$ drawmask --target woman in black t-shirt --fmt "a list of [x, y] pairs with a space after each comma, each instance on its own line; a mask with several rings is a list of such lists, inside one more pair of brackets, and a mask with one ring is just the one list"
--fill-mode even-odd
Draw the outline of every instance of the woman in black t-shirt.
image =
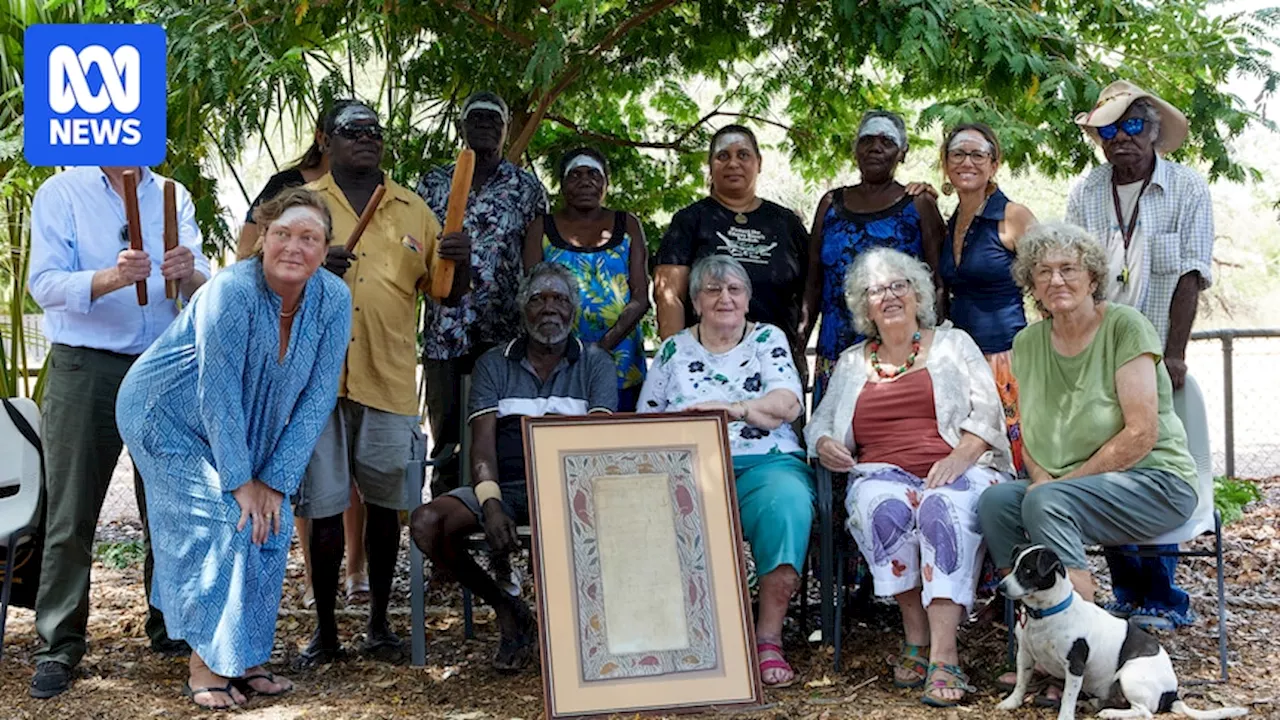
[[[784, 330], [794, 351], [802, 351], [800, 344], [801, 309], [807, 264], [808, 232], [799, 216], [792, 210], [756, 196], [756, 182], [761, 163], [757, 140], [751, 130], [737, 124], [722, 127], [712, 138], [709, 158], [711, 185], [710, 195], [677, 212], [663, 238], [655, 259], [654, 285], [659, 335], [664, 339], [695, 323], [688, 295], [689, 268], [699, 259], [716, 253], [735, 257], [747, 271], [754, 289], [748, 310], [749, 320], [776, 325]], [[807, 367], [800, 353], [798, 367]]]
[[341, 109], [356, 102], [352, 100], [337, 100], [317, 121], [313, 142], [297, 162], [272, 176], [263, 189], [250, 205], [238, 242], [236, 259], [243, 259], [254, 255], [261, 230], [253, 220], [254, 210], [263, 203], [288, 188], [304, 185], [320, 178], [328, 172], [328, 158], [323, 149], [326, 137], [324, 129]]

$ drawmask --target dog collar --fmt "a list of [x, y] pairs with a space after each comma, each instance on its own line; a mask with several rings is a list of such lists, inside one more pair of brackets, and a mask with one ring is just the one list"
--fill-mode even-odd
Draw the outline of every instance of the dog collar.
[[1056, 605], [1046, 609], [1040, 610], [1024, 605], [1024, 608], [1030, 617], [1038, 620], [1058, 614], [1066, 610], [1073, 602], [1074, 593], [1067, 596], [1063, 601]]

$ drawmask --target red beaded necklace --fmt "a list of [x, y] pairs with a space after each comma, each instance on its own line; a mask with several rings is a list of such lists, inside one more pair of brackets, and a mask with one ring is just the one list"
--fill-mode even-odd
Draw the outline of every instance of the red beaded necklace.
[[912, 350], [906, 359], [905, 363], [889, 370], [884, 370], [877, 355], [880, 348], [880, 339], [873, 339], [870, 343], [870, 360], [873, 368], [881, 379], [890, 379], [901, 375], [909, 370], [914, 365], [921, 347], [921, 333], [917, 330], [912, 337]]

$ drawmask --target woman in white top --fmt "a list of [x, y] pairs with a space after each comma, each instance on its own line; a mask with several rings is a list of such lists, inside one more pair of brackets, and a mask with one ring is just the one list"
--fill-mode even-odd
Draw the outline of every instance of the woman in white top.
[[781, 632], [787, 606], [798, 585], [812, 524], [814, 495], [812, 474], [791, 423], [802, 413], [802, 389], [785, 333], [774, 325], [746, 321], [752, 285], [743, 265], [729, 256], [711, 255], [696, 262], [689, 273], [690, 294], [699, 322], [667, 339], [660, 347], [639, 397], [638, 412], [675, 412], [685, 410], [724, 410], [730, 417], [729, 433], [741, 523], [756, 565], [760, 591], [756, 633], [762, 682], [771, 686], [787, 686], [796, 678], [781, 649]]
[[991, 370], [970, 336], [948, 324], [936, 328], [930, 268], [904, 253], [881, 247], [862, 254], [845, 279], [845, 294], [857, 331], [868, 338], [841, 353], [827, 391], [806, 430], [808, 446], [827, 470], [850, 473], [846, 502], [848, 528], [871, 569], [877, 595], [896, 598], [902, 610], [905, 640], [898, 658], [893, 661], [895, 686], [906, 687], [928, 686], [921, 700], [930, 705], [949, 708], [973, 690], [959, 664], [955, 630], [973, 601], [984, 549], [977, 516], [978, 498], [987, 487], [1007, 478], [1012, 469], [1001, 405]]

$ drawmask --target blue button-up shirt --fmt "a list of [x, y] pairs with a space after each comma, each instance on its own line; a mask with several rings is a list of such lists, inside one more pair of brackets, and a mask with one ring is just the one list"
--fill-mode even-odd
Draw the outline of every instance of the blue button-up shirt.
[[[121, 230], [126, 226], [124, 203], [99, 167], [79, 167], [54, 175], [38, 189], [33, 200], [31, 226], [30, 294], [44, 310], [44, 332], [50, 342], [135, 355], [143, 353], [179, 314], [175, 302], [165, 298], [164, 279], [159, 270], [164, 256], [163, 221], [163, 177], [144, 169], [137, 188], [144, 249], [149, 254], [153, 270], [147, 282], [148, 305], [139, 307], [133, 285], [92, 299], [92, 277], [97, 271], [114, 267], [118, 254], [129, 246]], [[177, 182], [177, 214], [180, 244], [194, 252], [195, 272], [210, 278], [210, 266], [201, 249], [202, 242], [190, 193]]]

